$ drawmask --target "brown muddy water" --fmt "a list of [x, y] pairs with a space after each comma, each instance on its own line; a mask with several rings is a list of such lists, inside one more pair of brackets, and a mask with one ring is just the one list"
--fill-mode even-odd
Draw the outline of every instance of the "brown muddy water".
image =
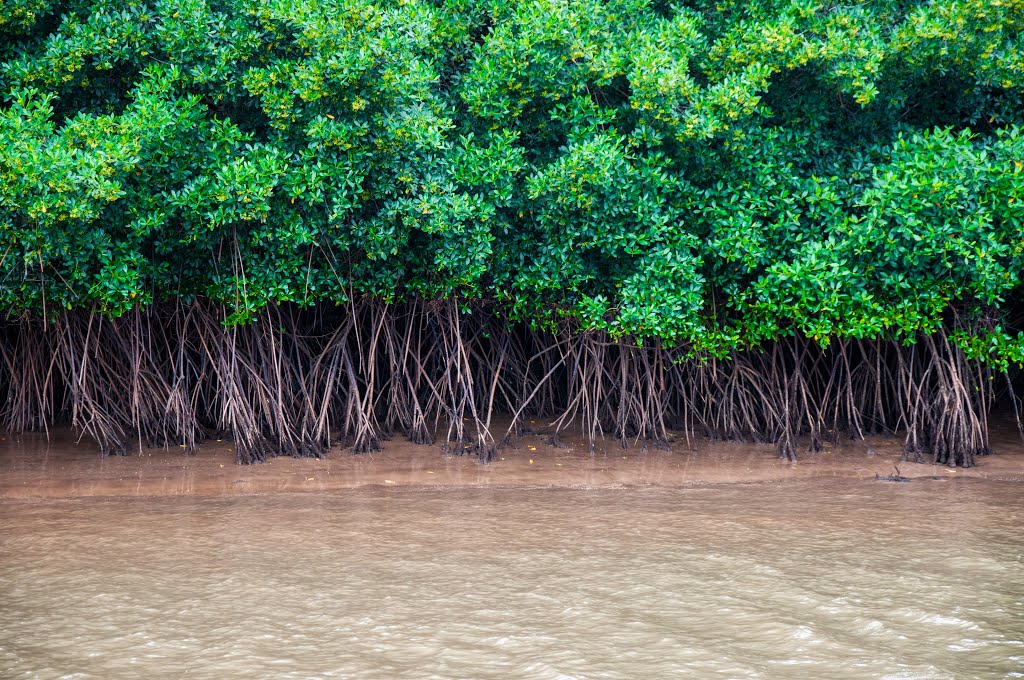
[[906, 485], [859, 480], [811, 479], [788, 482], [629, 489], [371, 488], [316, 493], [182, 497], [11, 499], [0, 501], [0, 678], [662, 678], [679, 676], [749, 678], [978, 678], [1024, 677], [1024, 486], [1017, 482], [970, 479], [920, 479]]

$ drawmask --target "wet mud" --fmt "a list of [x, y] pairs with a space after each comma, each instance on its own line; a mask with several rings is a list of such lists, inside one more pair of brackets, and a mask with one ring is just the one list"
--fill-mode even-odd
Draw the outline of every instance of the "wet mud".
[[775, 446], [701, 440], [676, 442], [668, 449], [643, 446], [642, 442], [626, 449], [611, 439], [592, 453], [582, 440], [564, 436], [556, 439], [539, 430], [501, 449], [493, 461], [483, 465], [471, 456], [443, 455], [440, 447], [414, 444], [399, 436], [384, 443], [383, 451], [358, 456], [338, 447], [321, 459], [274, 458], [260, 465], [236, 466], [232, 442], [208, 441], [189, 456], [176, 449], [147, 449], [125, 456], [101, 457], [90, 440], [78, 441], [74, 433], [64, 430], [45, 434], [0, 435], [0, 498], [37, 498], [246, 495], [279, 492], [323, 492], [366, 487], [525, 487], [602, 488], [776, 482], [821, 479], [867, 480], [891, 476], [897, 464], [900, 476], [907, 479], [980, 479], [1024, 481], [1024, 448], [1014, 432], [994, 437], [995, 454], [979, 458], [977, 467], [966, 469], [901, 461], [902, 439], [875, 437], [864, 440], [845, 440], [812, 453], [803, 448], [795, 464], [778, 459]]

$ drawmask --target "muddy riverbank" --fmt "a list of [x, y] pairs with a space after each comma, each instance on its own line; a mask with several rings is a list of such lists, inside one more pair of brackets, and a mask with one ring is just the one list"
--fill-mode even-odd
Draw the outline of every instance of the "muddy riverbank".
[[236, 466], [231, 442], [209, 441], [190, 456], [174, 449], [152, 449], [122, 457], [100, 457], [91, 441], [78, 441], [70, 431], [56, 431], [49, 436], [0, 434], [0, 498], [248, 495], [278, 492], [330, 491], [375, 486], [460, 487], [582, 487], [681, 486], [717, 484], [792, 481], [821, 478], [857, 480], [892, 474], [897, 464], [902, 475], [911, 478], [1024, 480], [1024, 448], [1014, 432], [995, 437], [995, 454], [980, 458], [977, 467], [966, 469], [900, 461], [901, 439], [876, 437], [863, 441], [844, 440], [817, 453], [801, 452], [799, 462], [792, 464], [777, 459], [773, 446], [694, 440], [692, 447], [680, 442], [665, 450], [635, 446], [625, 449], [610, 440], [591, 454], [582, 442], [566, 438], [560, 447], [552, 445], [544, 435], [523, 437], [504, 449], [492, 464], [479, 464], [474, 457], [443, 456], [439, 447], [414, 445], [399, 437], [385, 443], [383, 452], [358, 456], [339, 448], [324, 459], [277, 458], [260, 465]]

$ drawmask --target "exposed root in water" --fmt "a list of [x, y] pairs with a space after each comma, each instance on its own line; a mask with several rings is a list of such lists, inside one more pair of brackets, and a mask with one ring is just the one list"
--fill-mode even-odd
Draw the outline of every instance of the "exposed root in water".
[[907, 483], [912, 481], [909, 477], [902, 476], [898, 467], [894, 466], [895, 474], [882, 476], [882, 475], [875, 474], [875, 480], [902, 483]]

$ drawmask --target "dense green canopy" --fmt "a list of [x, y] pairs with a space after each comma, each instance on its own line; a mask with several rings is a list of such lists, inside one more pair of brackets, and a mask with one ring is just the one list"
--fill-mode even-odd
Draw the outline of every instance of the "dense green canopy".
[[1024, 0], [871, 1], [843, 4], [810, 1], [510, 0], [182, 0], [149, 2], [6, 0], [0, 6], [0, 305], [8, 317], [93, 308], [114, 316], [161, 298], [208, 298], [235, 311], [230, 321], [245, 321], [269, 303], [341, 302], [354, 295], [494, 300], [514, 319], [543, 322], [564, 315], [616, 335], [663, 339], [715, 354], [795, 332], [814, 338], [914, 337], [952, 319], [983, 320], [988, 331], [960, 339], [974, 353], [1022, 362], [1024, 343], [1005, 326], [1008, 310], [1024, 293]]

